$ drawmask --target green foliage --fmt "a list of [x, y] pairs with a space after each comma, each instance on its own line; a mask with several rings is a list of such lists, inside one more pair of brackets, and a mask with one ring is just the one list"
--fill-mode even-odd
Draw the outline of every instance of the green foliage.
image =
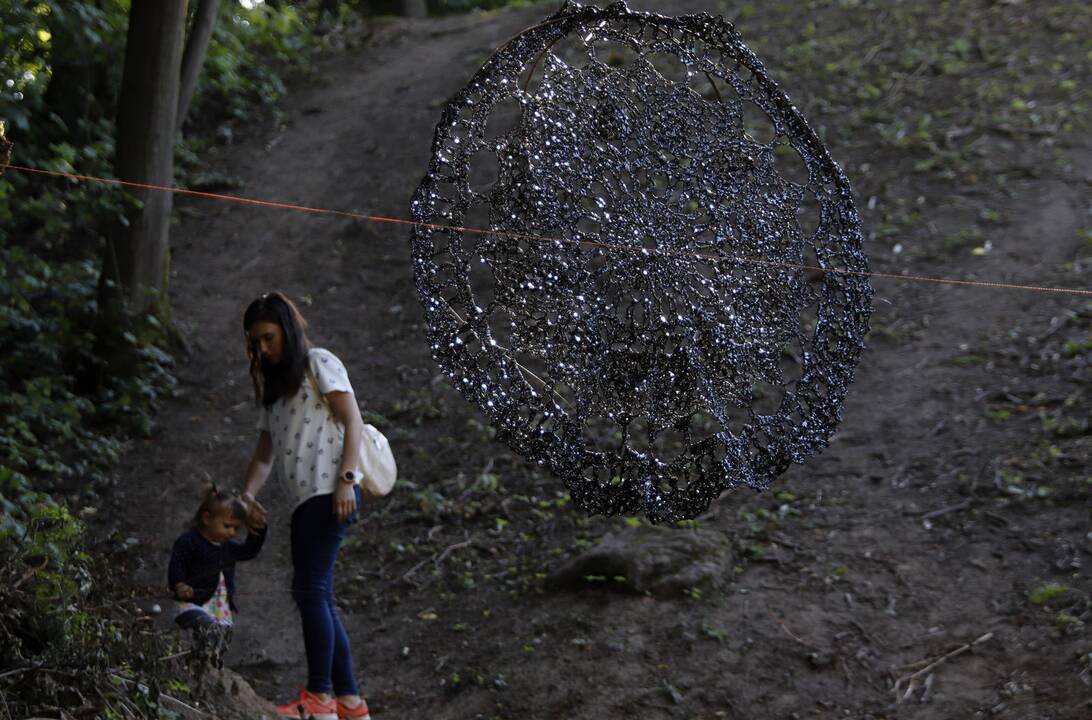
[[57, 123], [61, 118], [50, 117], [44, 103], [51, 70], [51, 53], [54, 43], [60, 40], [78, 45], [77, 51], [85, 62], [109, 68], [124, 46], [124, 33], [127, 21], [128, 3], [121, 0], [107, 0], [101, 3], [67, 2], [60, 0], [40, 0], [36, 2], [14, 2], [0, 4], [0, 116], [8, 119], [15, 130], [29, 133], [44, 120], [51, 125]]
[[[95, 354], [94, 324], [100, 256], [104, 246], [104, 229], [125, 217], [127, 196], [116, 186], [49, 178], [9, 171], [0, 175], [0, 334], [6, 339], [0, 350], [0, 484], [6, 498], [20, 497], [33, 481], [47, 480], [50, 487], [105, 482], [108, 468], [117, 460], [119, 441], [114, 428], [147, 434], [157, 400], [173, 386], [169, 356], [149, 338], [127, 336], [134, 372], [126, 377], [111, 377]], [[43, 170], [111, 176], [115, 144], [112, 114], [120, 81], [129, 3], [125, 0], [92, 3], [44, 0], [30, 3], [4, 3], [0, 10], [0, 121], [5, 121], [15, 146], [11, 162]], [[196, 117], [218, 122], [244, 118], [255, 108], [283, 95], [284, 86], [279, 73], [304, 64], [316, 40], [305, 24], [307, 10], [288, 5], [276, 9], [261, 5], [250, 11], [230, 1], [217, 27], [195, 99]], [[74, 98], [51, 96], [55, 56], [76, 51], [94, 70], [96, 103], [86, 104], [66, 122], [55, 106]], [[6, 508], [0, 522], [15, 522], [20, 513]], [[182, 156], [193, 156], [186, 144], [181, 144]], [[209, 139], [198, 134], [190, 146]], [[154, 319], [138, 319], [138, 326], [153, 323]]]
[[106, 377], [92, 397], [78, 392], [80, 385], [94, 385], [86, 378], [100, 364], [94, 356], [91, 329], [95, 311], [96, 269], [90, 260], [51, 263], [19, 246], [0, 249], [0, 334], [9, 339], [0, 352], [0, 491], [20, 493], [36, 478], [51, 487], [106, 483], [108, 470], [117, 460], [120, 440], [105, 427], [146, 433], [151, 427], [151, 413], [160, 397], [175, 385], [169, 372], [170, 358], [154, 345], [140, 345], [134, 337], [132, 350], [139, 372], [131, 377]]
[[1049, 583], [1039, 587], [1030, 593], [1029, 597], [1029, 601], [1034, 605], [1040, 606], [1048, 603], [1052, 600], [1066, 594], [1070, 591], [1066, 586], [1056, 583]]
[[122, 613], [112, 619], [105, 610], [90, 578], [107, 579], [108, 570], [97, 566], [85, 547], [83, 529], [67, 510], [40, 496], [39, 501], [23, 504], [27, 522], [0, 527], [0, 618], [0, 666], [5, 668], [0, 684], [7, 712], [20, 716], [38, 715], [52, 708], [101, 707], [109, 717], [113, 708], [124, 707], [128, 717], [157, 717], [159, 677], [166, 666], [159, 660], [170, 655], [166, 641], [156, 635], [143, 632]]
[[[52, 74], [51, 55], [55, 42], [79, 42], [81, 55], [101, 70], [105, 87], [115, 89], [121, 81], [117, 59], [124, 46], [127, 4], [117, 0], [97, 4], [49, 2], [3, 4], [0, 11], [0, 120], [6, 120], [14, 147], [12, 163], [52, 171], [101, 175], [110, 173], [114, 144], [110, 119], [91, 113], [65, 121], [46, 100]], [[117, 188], [10, 173], [0, 176], [0, 245], [15, 241], [34, 247], [40, 252], [57, 252], [85, 257], [95, 250], [93, 229], [122, 212], [122, 194]], [[106, 91], [99, 104], [112, 108], [116, 93]]]
[[260, 4], [249, 10], [234, 2], [224, 3], [197, 86], [193, 109], [187, 119], [186, 130], [227, 141], [233, 137], [232, 122], [251, 120], [256, 108], [271, 105], [285, 94], [284, 74], [305, 67], [319, 45], [319, 37], [310, 29], [316, 20], [307, 8], [285, 4], [275, 8]]
[[0, 116], [5, 117], [14, 129], [25, 131], [30, 128], [31, 109], [40, 105], [40, 98], [44, 91], [44, 80], [49, 34], [45, 21], [49, 11], [49, 3], [7, 3], [0, 11]]
[[[129, 3], [125, 0], [106, 0], [100, 3], [48, 1], [0, 4], [0, 121], [5, 121], [14, 144], [12, 163], [44, 170], [111, 177], [115, 147], [113, 114], [120, 84]], [[282, 74], [306, 65], [318, 43], [310, 27], [313, 11], [286, 4], [275, 9], [261, 4], [249, 11], [234, 1], [223, 4], [188, 119], [186, 141], [178, 146], [183, 171], [194, 147], [214, 139], [231, 139], [231, 122], [252, 119], [255, 109], [273, 103], [285, 93]], [[102, 249], [102, 229], [124, 216], [125, 196], [121, 188], [92, 182], [80, 183], [10, 172], [0, 175], [0, 245], [16, 242], [63, 259], [97, 257]], [[56, 104], [74, 99], [50, 96], [56, 43], [78, 46], [80, 58], [91, 65], [95, 98], [66, 120]]]
[[[123, 335], [126, 373], [113, 373], [96, 351], [95, 325], [99, 272], [106, 228], [124, 219], [129, 197], [116, 186], [7, 171], [0, 173], [0, 358], [0, 663], [0, 694], [17, 717], [52, 708], [92, 708], [99, 717], [156, 717], [156, 673], [165, 677], [157, 636], [134, 632], [129, 624], [93, 608], [117, 605], [97, 593], [117, 592], [110, 566], [95, 566], [79, 524], [56, 499], [108, 485], [125, 436], [149, 433], [157, 402], [174, 387], [170, 357], [160, 346], [164, 332]], [[14, 146], [11, 163], [42, 170], [110, 177], [114, 173], [114, 117], [128, 22], [129, 0], [0, 2], [0, 120]], [[233, 0], [222, 5], [225, 15], [218, 24], [196, 93], [186, 140], [177, 145], [183, 170], [202, 144], [230, 137], [230, 125], [284, 95], [283, 73], [306, 65], [317, 38], [307, 25], [308, 4], [246, 10]], [[134, 318], [133, 327], [155, 327], [155, 318]]]

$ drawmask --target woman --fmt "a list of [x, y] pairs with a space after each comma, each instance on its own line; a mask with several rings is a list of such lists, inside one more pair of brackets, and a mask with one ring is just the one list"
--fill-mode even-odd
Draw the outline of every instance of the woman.
[[338, 550], [349, 523], [355, 522], [361, 495], [357, 465], [363, 424], [344, 365], [330, 351], [311, 347], [306, 334], [306, 323], [293, 303], [281, 293], [273, 292], [254, 300], [245, 311], [243, 322], [256, 401], [261, 408], [258, 443], [246, 474], [243, 499], [249, 503], [251, 517], [264, 523], [266, 510], [255, 498], [272, 471], [285, 486], [294, 506], [291, 518], [292, 593], [300, 612], [309, 678], [298, 699], [277, 707], [281, 716], [320, 720], [369, 719], [369, 712], [355, 684], [349, 640], [337, 613], [333, 597], [333, 573]]

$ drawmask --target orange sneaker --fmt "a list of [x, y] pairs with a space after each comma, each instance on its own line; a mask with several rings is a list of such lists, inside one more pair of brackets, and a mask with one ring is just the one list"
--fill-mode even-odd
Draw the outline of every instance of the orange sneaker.
[[283, 718], [301, 718], [305, 720], [338, 720], [340, 708], [334, 698], [323, 700], [305, 689], [301, 689], [299, 699], [277, 706], [278, 715]]
[[362, 697], [360, 701], [356, 706], [351, 707], [344, 704], [339, 700], [336, 704], [337, 715], [339, 720], [370, 720], [370, 716], [367, 704]]

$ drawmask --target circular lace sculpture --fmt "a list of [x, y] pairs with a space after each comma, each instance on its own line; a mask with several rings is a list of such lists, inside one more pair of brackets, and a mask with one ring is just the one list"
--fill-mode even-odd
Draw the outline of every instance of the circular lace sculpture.
[[643, 511], [654, 523], [695, 517], [723, 491], [743, 484], [763, 490], [775, 476], [823, 448], [834, 430], [867, 330], [872, 294], [848, 179], [730, 23], [707, 14], [672, 18], [630, 11], [623, 2], [600, 8], [569, 3], [556, 14], [502, 46], [447, 106], [435, 134], [429, 170], [413, 199], [415, 280], [424, 305], [433, 356], [458, 389], [489, 417], [499, 439], [564, 479], [576, 505], [591, 513], [626, 514]]

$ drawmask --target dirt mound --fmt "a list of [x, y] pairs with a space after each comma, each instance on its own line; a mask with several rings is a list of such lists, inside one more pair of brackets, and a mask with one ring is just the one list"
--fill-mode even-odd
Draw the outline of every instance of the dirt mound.
[[723, 590], [731, 579], [736, 563], [729, 538], [722, 532], [711, 530], [679, 530], [639, 524], [636, 529], [607, 533], [594, 548], [571, 557], [548, 576], [545, 587], [555, 589], [578, 589], [596, 586], [648, 595], [663, 599], [677, 599], [688, 593]]

